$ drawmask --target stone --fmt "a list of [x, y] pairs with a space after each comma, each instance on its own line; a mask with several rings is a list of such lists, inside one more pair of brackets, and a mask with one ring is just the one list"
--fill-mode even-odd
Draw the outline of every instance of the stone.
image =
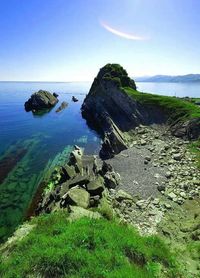
[[123, 200], [131, 200], [132, 202], [133, 198], [131, 195], [120, 189], [121, 190], [118, 190], [115, 197], [118, 202], [119, 200], [119, 202]]
[[81, 218], [85, 217], [93, 219], [98, 219], [102, 218], [101, 214], [98, 212], [94, 212], [84, 208], [77, 206], [72, 206], [68, 207], [70, 208], [70, 214], [68, 218], [70, 221], [74, 221]]
[[173, 176], [171, 172], [169, 171], [168, 170], [165, 174], [165, 177], [169, 179]]
[[96, 179], [89, 182], [86, 187], [87, 187], [87, 191], [89, 192], [91, 196], [100, 195], [101, 195], [104, 190], [104, 179], [100, 176], [99, 175], [97, 179], [96, 177]]
[[25, 102], [24, 107], [25, 105], [25, 110], [28, 112], [32, 110], [32, 111], [34, 110], [35, 112], [43, 109], [49, 109], [53, 107], [58, 101], [58, 99], [54, 96], [50, 92], [42, 90], [39, 90], [39, 91], [31, 95], [31, 96], [27, 102]]
[[53, 95], [53, 96], [57, 98], [59, 95], [58, 94], [54, 92]]
[[173, 159], [177, 161], [180, 161], [182, 159], [182, 155], [180, 153], [176, 153], [173, 155]]
[[68, 105], [68, 103], [64, 101], [64, 102], [61, 103], [61, 104], [56, 111], [56, 113], [58, 113], [65, 109]]
[[72, 101], [74, 102], [78, 102], [78, 99], [74, 96], [72, 96]]
[[144, 146], [148, 143], [143, 139], [141, 139], [140, 142], [141, 145]]
[[144, 209], [146, 206], [146, 200], [140, 200], [136, 202], [136, 206], [141, 209]]
[[83, 208], [87, 208], [89, 207], [90, 195], [85, 189], [77, 187], [73, 187], [75, 188], [71, 188], [62, 198], [63, 202], [62, 203], [63, 206], [69, 205], [73, 205], [78, 206]]
[[172, 200], [175, 200], [177, 197], [175, 193], [171, 192], [167, 194], [167, 197]]
[[112, 172], [108, 172], [104, 175], [105, 185], [106, 187], [110, 189], [110, 188], [114, 188], [112, 189], [116, 188], [117, 185], [119, 185], [120, 179], [120, 175], [118, 173]]
[[66, 177], [66, 179], [72, 179], [76, 174], [75, 170], [73, 166], [69, 166], [67, 163], [65, 166], [62, 166], [62, 169]]
[[166, 187], [166, 185], [162, 184], [160, 184], [158, 185], [157, 186], [158, 191], [162, 192], [160, 191], [165, 191]]
[[171, 209], [172, 208], [170, 204], [168, 203], [164, 203], [164, 207], [167, 209]]

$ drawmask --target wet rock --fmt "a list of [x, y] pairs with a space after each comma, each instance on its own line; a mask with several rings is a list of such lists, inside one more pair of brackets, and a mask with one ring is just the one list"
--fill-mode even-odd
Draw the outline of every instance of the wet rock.
[[57, 98], [59, 95], [58, 94], [54, 92], [53, 95], [53, 96]]
[[72, 96], [72, 101], [74, 102], [78, 102], [78, 99], [74, 96]]
[[31, 95], [31, 98], [26, 102], [25, 103], [25, 109], [27, 112], [32, 110], [39, 111], [39, 110], [52, 108], [58, 101], [58, 99], [54, 96], [50, 92], [42, 90], [39, 90], [39, 91]]
[[56, 111], [56, 113], [58, 113], [65, 109], [68, 105], [68, 103], [64, 101], [64, 102], [61, 103], [61, 104]]

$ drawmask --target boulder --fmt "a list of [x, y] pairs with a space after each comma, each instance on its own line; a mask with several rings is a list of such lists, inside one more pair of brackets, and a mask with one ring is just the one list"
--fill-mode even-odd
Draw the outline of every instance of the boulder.
[[95, 212], [85, 209], [81, 207], [75, 206], [77, 207], [73, 206], [70, 206], [70, 214], [68, 218], [71, 222], [72, 221], [79, 219], [83, 217], [85, 217], [93, 219], [97, 219], [102, 218], [101, 214], [97, 212]]
[[31, 95], [31, 96], [27, 102], [25, 102], [25, 109], [27, 112], [32, 110], [33, 111], [37, 111], [45, 109], [49, 109], [53, 107], [58, 101], [58, 99], [54, 96], [50, 92], [42, 90], [39, 90], [39, 91]]
[[69, 166], [67, 163], [65, 166], [62, 166], [62, 169], [66, 177], [66, 179], [72, 179], [76, 174], [75, 170], [73, 166]]
[[87, 190], [90, 194], [91, 196], [100, 195], [101, 195], [104, 190], [104, 179], [100, 176], [94, 180], [90, 181], [87, 185]]
[[59, 95], [58, 94], [54, 92], [53, 95], [53, 96], [57, 98]]
[[104, 175], [105, 185], [108, 189], [109, 188], [113, 189], [117, 187], [118, 184], [119, 186], [120, 180], [120, 175], [118, 173], [112, 172], [108, 172]]
[[118, 202], [119, 200], [119, 202], [123, 200], [129, 200], [133, 201], [133, 197], [131, 195], [120, 189], [120, 191], [119, 189], [115, 197]]
[[72, 96], [72, 101], [74, 102], [78, 102], [78, 99], [74, 96]]
[[73, 205], [78, 206], [84, 208], [88, 208], [89, 206], [90, 199], [90, 195], [85, 189], [77, 187], [73, 187], [75, 188], [71, 188], [62, 198], [61, 204], [65, 207], [67, 205]]

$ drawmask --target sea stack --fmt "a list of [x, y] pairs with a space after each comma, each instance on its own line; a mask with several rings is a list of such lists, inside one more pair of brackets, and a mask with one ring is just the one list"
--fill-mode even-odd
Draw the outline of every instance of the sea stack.
[[37, 111], [45, 109], [49, 109], [53, 107], [58, 101], [57, 97], [50, 93], [50, 92], [43, 90], [39, 90], [39, 91], [31, 95], [31, 96], [27, 102], [25, 102], [24, 107], [25, 105], [25, 109], [27, 112], [32, 111]]

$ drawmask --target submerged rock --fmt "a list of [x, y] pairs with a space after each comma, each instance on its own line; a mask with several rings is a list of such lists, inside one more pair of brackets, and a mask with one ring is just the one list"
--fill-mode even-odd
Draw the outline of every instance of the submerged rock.
[[54, 95], [47, 91], [41, 90], [39, 90], [39, 91], [31, 95], [31, 96], [27, 102], [25, 102], [24, 107], [25, 105], [25, 109], [27, 112], [33, 110], [31, 111], [36, 111], [34, 112], [44, 109], [48, 109], [53, 107], [58, 101], [58, 100]]
[[61, 103], [61, 104], [56, 111], [56, 113], [60, 112], [65, 109], [68, 105], [68, 103], [64, 101], [64, 102]]

